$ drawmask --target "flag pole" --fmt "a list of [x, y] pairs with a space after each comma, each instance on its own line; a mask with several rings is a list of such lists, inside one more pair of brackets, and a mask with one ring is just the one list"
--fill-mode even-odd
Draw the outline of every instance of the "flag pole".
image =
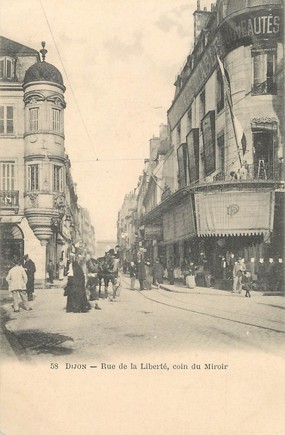
[[224, 85], [225, 92], [227, 97], [227, 101], [230, 112], [233, 128], [234, 134], [237, 150], [240, 166], [242, 166], [242, 162], [238, 140], [235, 122], [234, 121], [233, 105], [229, 95], [230, 91], [230, 83], [227, 84], [226, 81], [228, 81], [225, 72], [224, 66], [219, 56], [218, 49], [216, 49], [216, 53], [219, 67], [221, 72], [222, 78]]
[[240, 164], [241, 167], [242, 165], [242, 160], [241, 158], [239, 145], [237, 135], [236, 126], [235, 124], [233, 111], [231, 103], [229, 100], [229, 97], [227, 93], [227, 100], [231, 116], [233, 128], [235, 139], [237, 150], [239, 160]]

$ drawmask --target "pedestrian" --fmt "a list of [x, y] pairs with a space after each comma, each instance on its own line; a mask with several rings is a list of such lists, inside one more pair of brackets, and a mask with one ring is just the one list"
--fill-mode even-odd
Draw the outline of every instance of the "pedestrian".
[[48, 272], [49, 281], [52, 285], [53, 282], [54, 276], [54, 270], [55, 270], [52, 260], [49, 260], [49, 262], [47, 266], [47, 274]]
[[99, 266], [97, 261], [95, 258], [89, 257], [86, 263], [87, 273], [87, 277], [88, 277], [86, 285], [86, 289], [90, 292], [90, 301], [98, 299], [97, 291], [98, 279], [97, 274], [98, 276]]
[[189, 288], [195, 288], [196, 284], [195, 279], [195, 267], [193, 262], [190, 262], [188, 269], [188, 273], [186, 277], [186, 286]]
[[131, 261], [129, 266], [130, 280], [130, 290], [134, 290], [135, 288], [135, 284], [137, 273], [137, 269], [135, 264], [134, 261]]
[[140, 290], [144, 290], [144, 283], [146, 278], [146, 274], [145, 265], [143, 259], [140, 257], [137, 264], [137, 275], [140, 285]]
[[32, 309], [29, 305], [27, 293], [27, 287], [28, 278], [26, 273], [22, 265], [20, 259], [16, 259], [15, 264], [10, 270], [7, 275], [6, 280], [8, 282], [9, 288], [12, 294], [13, 298], [13, 304], [14, 312], [19, 312], [19, 297], [22, 301], [25, 309], [28, 311]]
[[244, 262], [243, 262], [241, 257], [238, 257], [237, 261], [234, 266], [233, 273], [233, 287], [232, 291], [234, 294], [237, 290], [240, 294], [241, 293], [242, 285], [242, 278], [243, 274], [246, 270], [246, 268]]
[[28, 300], [31, 301], [33, 300], [34, 286], [34, 277], [36, 270], [35, 263], [30, 259], [28, 254], [25, 254], [23, 258], [23, 266], [26, 272], [27, 276], [27, 286], [26, 284], [27, 294]]
[[64, 262], [62, 258], [61, 258], [58, 265], [59, 275], [59, 280], [62, 281], [64, 277]]
[[147, 258], [145, 261], [145, 269], [146, 277], [144, 281], [144, 289], [151, 290], [152, 287], [151, 286], [152, 279], [151, 274], [151, 264], [149, 260]]
[[104, 264], [103, 265], [104, 277], [105, 297], [109, 296], [108, 295], [108, 289], [110, 281], [114, 286], [114, 280], [112, 272], [113, 272], [114, 264], [114, 257], [115, 259], [114, 250], [112, 249], [105, 254]]
[[104, 257], [99, 257], [98, 259], [97, 257], [98, 271], [97, 277], [98, 281], [99, 299], [101, 296], [102, 279], [104, 282]]
[[67, 295], [67, 299], [66, 312], [81, 313], [85, 313], [89, 311], [91, 307], [87, 299], [85, 287], [85, 277], [81, 266], [76, 260], [70, 264], [68, 274], [68, 280], [67, 285], [65, 288], [65, 295]]
[[246, 293], [245, 292], [245, 297], [251, 297], [251, 293], [250, 292], [252, 289], [252, 276], [250, 272], [249, 271], [245, 271], [247, 272], [243, 273], [241, 280], [242, 284], [242, 289], [244, 289]]
[[174, 285], [174, 261], [172, 256], [171, 256], [168, 261], [167, 267], [167, 271], [169, 283], [170, 285]]
[[163, 282], [164, 269], [163, 266], [160, 261], [159, 258], [157, 258], [153, 266], [153, 283], [158, 287], [156, 288], [160, 288], [160, 286]]

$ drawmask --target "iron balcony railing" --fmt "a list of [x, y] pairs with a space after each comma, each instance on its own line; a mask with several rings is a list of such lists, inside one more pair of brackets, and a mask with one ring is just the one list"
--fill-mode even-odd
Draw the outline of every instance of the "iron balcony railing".
[[11, 190], [4, 190], [0, 191], [0, 200], [1, 208], [6, 209], [13, 208], [18, 208], [19, 206], [19, 191]]
[[283, 163], [276, 165], [265, 163], [260, 159], [259, 163], [253, 164], [248, 164], [236, 171], [221, 171], [213, 177], [213, 181], [230, 181], [253, 180], [267, 180], [282, 181]]
[[256, 96], [259, 95], [267, 95], [265, 94], [276, 95], [277, 93], [277, 84], [271, 81], [271, 80], [267, 80], [261, 83], [257, 83], [252, 85], [252, 92], [251, 90], [252, 95]]

